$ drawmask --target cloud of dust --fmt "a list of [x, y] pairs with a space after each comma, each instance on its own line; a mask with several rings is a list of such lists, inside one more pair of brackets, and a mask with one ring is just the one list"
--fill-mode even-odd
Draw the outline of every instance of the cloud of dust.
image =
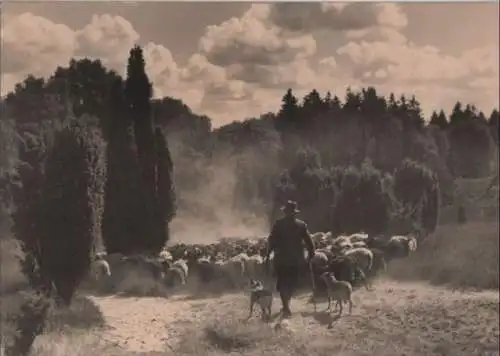
[[[235, 201], [237, 197], [237, 164], [238, 158], [226, 154], [210, 159], [202, 159], [205, 161], [202, 168], [198, 170], [202, 176], [201, 183], [194, 189], [189, 191], [183, 190], [177, 190], [178, 199], [182, 201], [182, 206], [178, 209], [176, 217], [172, 221], [170, 225], [171, 238], [169, 243], [211, 243], [217, 241], [223, 237], [239, 237], [243, 238], [267, 235], [269, 229], [267, 215], [263, 205], [261, 209], [252, 204], [251, 212], [235, 208]], [[177, 164], [197, 164], [201, 162], [183, 162]], [[176, 161], [173, 154], [174, 166]]]

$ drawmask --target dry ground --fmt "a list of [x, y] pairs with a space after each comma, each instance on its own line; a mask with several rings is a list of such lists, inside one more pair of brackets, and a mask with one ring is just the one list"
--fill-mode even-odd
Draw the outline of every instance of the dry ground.
[[[443, 226], [436, 234], [435, 240], [426, 246], [415, 256], [392, 264], [387, 277], [377, 283], [373, 291], [359, 290], [355, 292], [353, 313], [336, 320], [323, 313], [327, 304], [321, 303], [317, 314], [312, 313], [312, 305], [307, 303], [308, 295], [299, 296], [293, 305], [296, 315], [276, 331], [277, 320], [267, 324], [261, 322], [257, 316], [247, 322], [247, 297], [242, 293], [209, 298], [190, 299], [179, 295], [168, 298], [103, 296], [79, 297], [69, 310], [51, 313], [47, 332], [36, 340], [34, 355], [88, 355], [96, 352], [100, 355], [222, 355], [307, 355], [418, 355], [427, 356], [438, 355], [463, 356], [498, 354], [499, 340], [499, 301], [498, 284], [498, 223], [473, 223], [463, 226]], [[8, 315], [15, 315], [19, 304], [19, 295], [4, 296], [15, 288], [2, 288], [2, 333], [7, 339], [12, 331], [12, 321]], [[9, 269], [2, 268], [2, 276], [18, 286], [22, 284]], [[279, 303], [276, 299], [275, 311], [279, 309]]]

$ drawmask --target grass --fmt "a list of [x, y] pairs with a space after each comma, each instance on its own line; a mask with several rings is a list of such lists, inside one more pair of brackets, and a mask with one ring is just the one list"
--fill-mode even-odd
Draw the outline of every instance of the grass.
[[433, 237], [417, 250], [415, 254], [406, 259], [391, 262], [388, 272], [389, 276], [398, 280], [424, 280], [436, 285], [446, 285], [454, 288], [465, 289], [490, 289], [499, 290], [499, 229], [498, 221], [488, 223], [474, 222], [464, 225], [446, 225], [439, 227]]
[[[298, 297], [292, 306], [298, 313], [288, 322], [263, 323], [255, 317], [246, 323], [247, 297], [240, 295], [227, 295], [199, 300], [149, 298], [147, 302], [136, 304], [136, 308], [145, 307], [151, 302], [159, 312], [168, 309], [176, 311], [174, 319], [158, 315], [165, 324], [165, 331], [158, 330], [159, 335], [165, 337], [170, 345], [162, 351], [139, 353], [126, 349], [126, 340], [117, 344], [106, 343], [101, 335], [107, 333], [103, 317], [97, 305], [83, 295], [78, 295], [70, 309], [51, 310], [44, 334], [37, 338], [32, 355], [87, 355], [93, 353], [110, 356], [155, 355], [232, 355], [255, 356], [264, 354], [278, 356], [315, 354], [313, 355], [368, 356], [418, 355], [427, 356], [442, 355], [467, 356], [492, 354], [499, 346], [498, 243], [498, 222], [472, 222], [465, 225], [442, 225], [432, 240], [421, 246], [417, 253], [407, 259], [391, 262], [387, 277], [375, 284], [375, 291], [357, 290], [353, 295], [354, 306], [352, 315], [347, 314], [338, 320], [321, 312], [327, 305], [319, 304], [319, 313], [314, 314], [306, 296]], [[24, 293], [18, 290], [25, 284], [18, 270], [12, 242], [0, 241], [2, 261], [2, 286], [1, 291], [2, 335], [8, 343], [15, 331], [14, 320], [24, 298]], [[116, 285], [121, 294], [150, 295], [157, 289], [148, 279], [131, 275]], [[149, 320], [131, 320], [145, 314], [138, 310], [133, 310], [127, 323], [130, 332], [145, 332], [144, 324]], [[124, 298], [121, 305], [126, 309], [129, 302]], [[123, 321], [113, 326], [118, 329]]]
[[[198, 322], [193, 322], [178, 346], [174, 350], [176, 355], [207, 355], [214, 356], [223, 354], [252, 356], [263, 355], [343, 355], [347, 356], [370, 355], [478, 355], [498, 349], [498, 295], [490, 292], [465, 295], [416, 283], [398, 283], [385, 281], [380, 283], [375, 292], [359, 291], [355, 297], [353, 314], [337, 319], [320, 312], [325, 306], [321, 305], [317, 314], [312, 314], [312, 306], [305, 303], [305, 296], [294, 302], [295, 309], [304, 310], [284, 325], [278, 323], [264, 324], [256, 320], [244, 323], [246, 302], [244, 298], [232, 298], [232, 313], [223, 313]], [[278, 330], [275, 325], [282, 325]], [[241, 310], [240, 314], [233, 310]]]

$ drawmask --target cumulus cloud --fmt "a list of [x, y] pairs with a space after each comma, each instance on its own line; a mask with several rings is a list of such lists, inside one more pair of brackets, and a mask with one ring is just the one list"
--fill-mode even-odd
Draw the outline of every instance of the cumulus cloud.
[[498, 68], [498, 48], [491, 46], [466, 51], [459, 55], [452, 55], [444, 53], [434, 46], [419, 46], [410, 41], [368, 41], [360, 40], [350, 42], [337, 49], [337, 59], [343, 64], [345, 68], [349, 68], [350, 75], [368, 85], [374, 85], [386, 92], [407, 93], [415, 94], [423, 103], [423, 107], [428, 115], [431, 109], [439, 107], [450, 108], [457, 99], [467, 102], [472, 101], [486, 109], [498, 104], [499, 73]]
[[23, 76], [29, 74], [39, 75], [43, 76], [52, 73], [59, 64], [63, 63], [67, 63], [74, 53], [76, 46], [74, 31], [66, 25], [54, 23], [47, 19], [28, 12], [17, 16], [9, 17], [5, 20], [1, 34], [2, 42], [2, 60], [1, 64], [2, 74], [17, 75]]
[[347, 86], [354, 88], [373, 84], [383, 93], [393, 92], [415, 94], [423, 102], [425, 110], [440, 106], [451, 107], [456, 100], [473, 101], [488, 108], [498, 103], [498, 46], [494, 43], [486, 47], [466, 49], [460, 54], [451, 54], [429, 45], [417, 44], [411, 36], [407, 36], [408, 17], [397, 4], [351, 3], [277, 3], [273, 4], [254, 4], [241, 15], [207, 27], [198, 42], [198, 47], [185, 63], [177, 63], [169, 48], [141, 37], [132, 24], [123, 17], [107, 14], [95, 14], [83, 28], [71, 28], [30, 13], [11, 16], [5, 21], [2, 33], [2, 89], [9, 90], [28, 73], [44, 76], [50, 75], [58, 65], [66, 65], [71, 57], [83, 57], [99, 58], [108, 66], [124, 74], [129, 49], [137, 43], [143, 44], [147, 70], [154, 87], [155, 96], [178, 96], [196, 111], [213, 116], [215, 126], [228, 122], [278, 109], [285, 90], [292, 87], [299, 96], [314, 88], [323, 92], [329, 90], [343, 96]]
[[271, 5], [270, 18], [272, 22], [281, 27], [290, 31], [294, 31], [309, 32], [317, 30], [350, 31], [348, 30], [361, 30], [379, 26], [385, 26], [399, 28], [407, 26], [407, 20], [406, 16], [396, 4], [382, 4], [355, 2], [355, 3], [278, 3]]
[[75, 55], [96, 58], [101, 58], [104, 64], [121, 72], [123, 67], [123, 58], [127, 58], [128, 52], [133, 45], [135, 45], [139, 38], [139, 34], [135, 30], [130, 22], [120, 16], [113, 16], [108, 14], [92, 15], [91, 22], [81, 29], [76, 31], [76, 43], [77, 49]]

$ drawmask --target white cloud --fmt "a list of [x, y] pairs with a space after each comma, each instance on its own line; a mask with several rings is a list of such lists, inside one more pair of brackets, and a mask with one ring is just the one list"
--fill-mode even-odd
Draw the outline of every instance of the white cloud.
[[[106, 14], [94, 15], [87, 25], [77, 30], [29, 13], [9, 17], [3, 24], [2, 89], [9, 90], [28, 73], [44, 76], [50, 75], [58, 65], [66, 65], [70, 58], [81, 56], [99, 58], [107, 65], [123, 74], [129, 49], [141, 40], [149, 76], [153, 83], [155, 96], [178, 96], [195, 111], [213, 116], [214, 126], [279, 109], [284, 91], [290, 87], [300, 96], [314, 88], [322, 92], [329, 90], [343, 98], [347, 85], [356, 88], [366, 85], [374, 85], [383, 94], [391, 92], [415, 94], [427, 111], [435, 107], [450, 108], [456, 100], [471, 101], [486, 109], [498, 104], [498, 48], [496, 44], [486, 47], [465, 50], [461, 55], [447, 54], [432, 46], [418, 45], [404, 34], [409, 19], [397, 4], [347, 3], [282, 3], [252, 5], [245, 13], [216, 25], [208, 26], [199, 40], [197, 52], [192, 54], [186, 63], [176, 63], [170, 50], [162, 45], [142, 39], [132, 24], [123, 17]], [[329, 33], [345, 41], [328, 52], [320, 47], [319, 35], [328, 37]]]
[[49, 20], [31, 13], [23, 13], [18, 16], [8, 17], [3, 25], [1, 34], [2, 40], [2, 60], [1, 64], [2, 74], [19, 75], [23, 76], [28, 74], [41, 75], [47, 75], [53, 72], [59, 64], [68, 62], [74, 53], [76, 45], [74, 31], [65, 25], [53, 23]]
[[139, 39], [139, 35], [135, 30], [130, 22], [120, 16], [113, 16], [106, 13], [101, 15], [93, 15], [90, 23], [83, 28], [75, 32], [76, 34], [77, 56], [86, 56], [94, 58], [101, 58], [104, 64], [113, 69], [123, 72], [123, 58], [127, 58], [130, 48], [134, 46]]

